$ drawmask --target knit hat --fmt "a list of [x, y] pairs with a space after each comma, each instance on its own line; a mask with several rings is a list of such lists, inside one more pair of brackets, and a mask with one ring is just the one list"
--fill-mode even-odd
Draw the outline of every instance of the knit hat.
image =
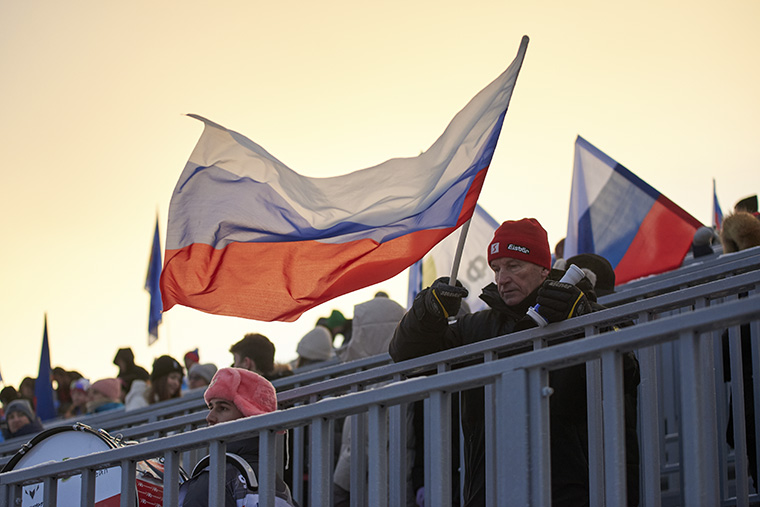
[[758, 195], [752, 195], [738, 201], [735, 205], [734, 208], [735, 211], [743, 211], [751, 213], [754, 213], [758, 211]]
[[5, 386], [0, 392], [0, 403], [6, 405], [20, 396], [17, 391], [13, 386]]
[[342, 313], [338, 310], [333, 310], [330, 316], [327, 318], [326, 325], [331, 330], [340, 326], [346, 323], [346, 319]]
[[196, 363], [200, 362], [199, 361], [199, 349], [197, 348], [188, 352], [184, 355], [184, 360], [186, 361], [189, 359]]
[[102, 379], [95, 382], [90, 385], [90, 390], [97, 392], [109, 399], [116, 401], [121, 399], [121, 384], [119, 380], [115, 378], [108, 378], [106, 379]]
[[593, 281], [595, 295], [604, 296], [613, 293], [615, 284], [615, 273], [609, 261], [605, 258], [599, 255], [591, 253], [584, 253], [569, 258], [566, 262], [567, 267], [573, 264], [585, 271], [589, 269], [595, 276], [597, 280]]
[[70, 391], [79, 390], [83, 392], [87, 392], [90, 387], [90, 383], [88, 379], [83, 378], [79, 378], [71, 382], [70, 387]]
[[526, 261], [547, 269], [551, 269], [551, 254], [549, 246], [547, 233], [537, 220], [533, 218], [525, 218], [518, 221], [505, 221], [496, 230], [488, 249], [488, 262], [500, 258], [506, 257]]
[[318, 325], [301, 338], [297, 346], [296, 352], [301, 356], [307, 359], [319, 361], [327, 360], [334, 357], [335, 353], [332, 346], [332, 338], [331, 334], [327, 328]]
[[181, 375], [183, 374], [183, 368], [180, 363], [170, 356], [164, 355], [156, 359], [153, 364], [150, 380], [154, 381], [159, 378], [169, 375], [170, 373], [177, 372]]
[[239, 368], [224, 367], [218, 370], [204, 394], [204, 400], [208, 403], [214, 398], [222, 399], [232, 402], [245, 417], [272, 412], [277, 409], [276, 391], [272, 384], [263, 377], [253, 372]]
[[720, 238], [723, 248], [723, 253], [732, 253], [753, 247], [760, 246], [760, 221], [752, 214], [748, 212], [736, 212], [724, 218], [722, 225]]
[[6, 418], [13, 412], [20, 412], [28, 417], [29, 421], [32, 422], [36, 419], [31, 403], [25, 399], [16, 399], [8, 404], [5, 409]]
[[211, 363], [203, 364], [196, 363], [189, 369], [188, 377], [193, 377], [191, 376], [197, 375], [205, 379], [207, 383], [211, 382], [214, 376], [217, 371], [217, 366]]

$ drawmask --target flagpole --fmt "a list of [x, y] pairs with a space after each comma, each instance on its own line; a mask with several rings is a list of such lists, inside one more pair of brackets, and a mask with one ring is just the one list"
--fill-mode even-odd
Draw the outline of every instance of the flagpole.
[[463, 225], [460, 232], [459, 240], [453, 261], [450, 279], [449, 280], [449, 284], [455, 286], [459, 267], [464, 248], [465, 241], [467, 236], [471, 220], [470, 217]]

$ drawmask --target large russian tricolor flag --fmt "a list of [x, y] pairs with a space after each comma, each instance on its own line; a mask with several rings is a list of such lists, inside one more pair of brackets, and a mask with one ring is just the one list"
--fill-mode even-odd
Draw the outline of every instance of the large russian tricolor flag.
[[617, 285], [634, 279], [667, 271], [680, 266], [692, 243], [694, 233], [702, 224], [659, 192], [583, 138], [578, 136], [575, 146], [575, 156], [568, 225], [564, 254], [565, 258], [581, 253], [595, 253], [608, 259], [615, 271]]
[[298, 174], [251, 140], [199, 116], [193, 116], [205, 123], [204, 130], [180, 178], [171, 200], [161, 290], [165, 311], [178, 304], [211, 313], [269, 321], [294, 321], [305, 311], [331, 299], [390, 278], [408, 267], [471, 217], [488, 169], [529, 40], [524, 36], [517, 55], [507, 70], [478, 94], [455, 116], [442, 135], [428, 150], [414, 158], [394, 158], [379, 165], [336, 177], [312, 178]]

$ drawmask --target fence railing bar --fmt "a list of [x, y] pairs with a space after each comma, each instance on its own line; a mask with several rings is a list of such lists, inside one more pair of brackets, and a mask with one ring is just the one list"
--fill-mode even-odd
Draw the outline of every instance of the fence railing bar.
[[603, 416], [604, 456], [604, 481], [605, 501], [603, 505], [627, 505], [626, 464], [624, 402], [623, 371], [623, 364], [622, 355], [616, 351], [610, 350], [602, 353], [601, 363], [603, 392], [602, 409]]
[[452, 475], [451, 444], [452, 440], [451, 417], [451, 394], [443, 391], [433, 391], [430, 397], [430, 426], [435, 429], [427, 435], [431, 443], [430, 452], [431, 470], [431, 483], [425, 486], [426, 502], [443, 507], [448, 507], [452, 505]]
[[388, 458], [387, 437], [388, 433], [387, 420], [387, 407], [380, 404], [374, 404], [369, 407], [368, 420], [369, 444], [368, 463], [368, 505], [383, 507], [388, 506]]
[[208, 505], [224, 505], [225, 490], [224, 490], [226, 466], [226, 445], [224, 441], [214, 439], [209, 443], [209, 501]]
[[327, 420], [323, 416], [313, 417], [310, 427], [309, 443], [310, 447], [309, 470], [310, 505], [330, 505], [331, 499], [332, 470], [329, 469], [330, 462], [328, 453], [333, 451], [328, 447], [331, 440], [329, 435], [330, 427]]
[[137, 498], [136, 487], [136, 467], [135, 462], [127, 459], [121, 461], [120, 466], [121, 479], [120, 480], [121, 485], [120, 489], [121, 493], [119, 507], [133, 507]]
[[277, 437], [276, 433], [271, 431], [263, 431], [259, 433], [259, 466], [258, 471], [259, 493], [259, 507], [275, 507], [276, 465], [276, 449]]
[[[528, 378], [526, 370], [506, 370], [496, 381], [494, 385], [497, 399], [496, 408], [497, 427], [511, 429], [495, 440], [498, 449], [496, 466], [497, 470], [495, 482], [486, 484], [487, 490], [492, 484], [496, 495], [488, 495], [489, 499], [504, 499], [504, 504], [512, 506], [527, 507], [531, 506], [530, 485], [529, 436]], [[489, 503], [487, 507], [496, 507], [497, 503]]]
[[56, 506], [58, 502], [58, 490], [57, 492], [58, 480], [53, 477], [46, 477], [43, 482], [44, 488], [44, 500], [43, 498], [44, 505]]
[[81, 477], [80, 503], [81, 507], [88, 507], [95, 504], [95, 493], [96, 485], [95, 476], [96, 470], [87, 468], [89, 469], [82, 470]]

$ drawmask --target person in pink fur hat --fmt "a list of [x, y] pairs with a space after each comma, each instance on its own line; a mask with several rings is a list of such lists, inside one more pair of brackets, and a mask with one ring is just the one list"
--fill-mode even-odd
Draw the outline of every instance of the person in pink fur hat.
[[124, 407], [120, 400], [121, 392], [121, 381], [116, 378], [105, 378], [92, 383], [87, 391], [87, 413], [99, 413], [115, 409]]
[[[239, 419], [274, 412], [277, 408], [276, 391], [272, 384], [259, 374], [240, 368], [229, 367], [218, 369], [204, 395], [204, 399], [210, 409], [206, 419], [210, 426]], [[179, 506], [184, 507], [208, 507], [209, 473], [207, 467], [193, 472], [193, 476], [180, 487], [180, 497]], [[242, 472], [228, 460], [225, 476], [225, 505], [258, 505], [258, 491], [246, 488], [239, 478]], [[258, 445], [258, 433], [242, 440], [227, 443], [227, 454], [234, 454], [247, 462], [258, 478], [259, 472]], [[277, 473], [275, 489], [275, 507], [296, 506], [288, 487]]]
[[211, 425], [250, 416], [272, 412], [277, 409], [276, 392], [272, 384], [262, 376], [250, 371], [239, 368], [223, 368], [218, 370], [204, 394], [204, 398], [209, 408], [209, 413], [206, 418], [207, 422]]

